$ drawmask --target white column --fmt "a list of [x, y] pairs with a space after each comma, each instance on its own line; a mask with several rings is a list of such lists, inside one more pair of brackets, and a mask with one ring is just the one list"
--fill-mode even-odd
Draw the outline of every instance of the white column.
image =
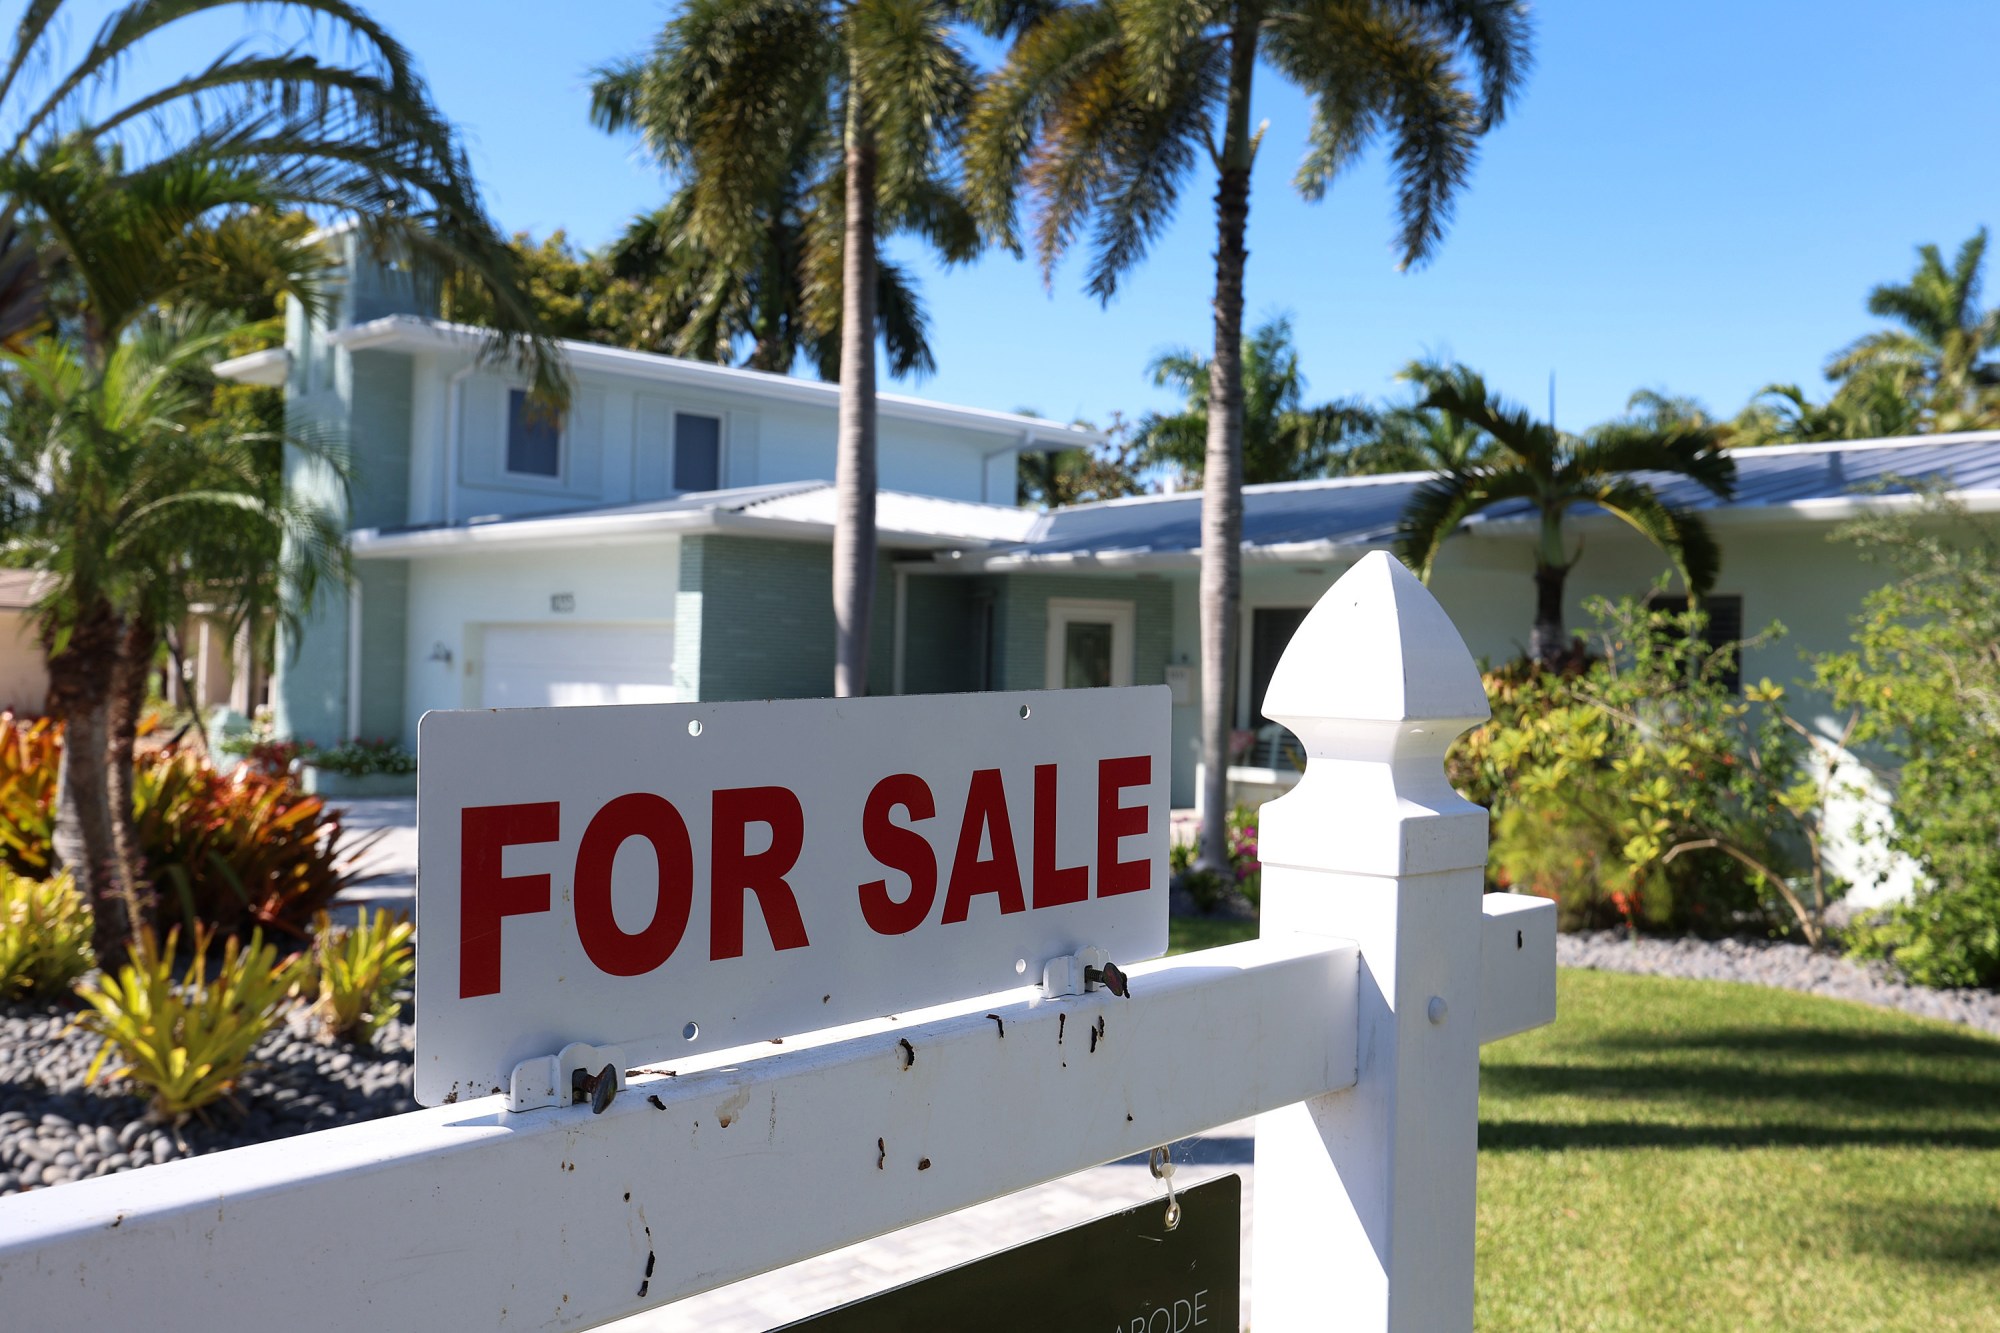
[[1307, 772], [1291, 793], [1264, 806], [1258, 842], [1263, 864], [1263, 934], [1297, 932], [1350, 938], [1360, 945], [1356, 1086], [1259, 1117], [1256, 1142], [1254, 1313], [1258, 1328], [1385, 1330], [1438, 1333], [1472, 1328], [1482, 880], [1487, 838], [1487, 813], [1457, 796], [1444, 777], [1442, 758], [1456, 736], [1489, 713], [1477, 669], [1450, 620], [1418, 580], [1390, 555], [1368, 555], [1326, 593], [1298, 631], [1271, 681], [1264, 711], [1296, 732], [1308, 752]]

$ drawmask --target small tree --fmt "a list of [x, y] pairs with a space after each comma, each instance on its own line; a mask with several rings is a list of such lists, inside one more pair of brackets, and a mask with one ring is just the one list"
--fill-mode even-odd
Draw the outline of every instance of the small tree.
[[1742, 645], [1705, 643], [1706, 617], [1697, 609], [1679, 612], [1592, 598], [1597, 655], [1558, 673], [1530, 660], [1486, 677], [1494, 718], [1459, 741], [1450, 758], [1454, 782], [1494, 811], [1493, 865], [1498, 878], [1557, 898], [1568, 926], [1609, 925], [1726, 932], [1753, 921], [1796, 930], [1814, 948], [1825, 940], [1825, 909], [1844, 886], [1825, 869], [1822, 819], [1834, 785], [1833, 745], [1790, 716], [1782, 688], [1762, 680], [1740, 697], [1727, 682]]
[[1484, 433], [1496, 447], [1488, 462], [1442, 473], [1412, 493], [1400, 521], [1398, 539], [1403, 559], [1427, 581], [1442, 543], [1468, 518], [1499, 505], [1524, 502], [1532, 508], [1540, 528], [1534, 554], [1535, 609], [1529, 653], [1551, 665], [1571, 649], [1564, 625], [1566, 579], [1575, 561], [1564, 535], [1564, 521], [1573, 509], [1591, 505], [1618, 517], [1665, 552], [1696, 596], [1709, 590], [1720, 568], [1720, 552], [1702, 520], [1689, 509], [1663, 500], [1641, 472], [1686, 476], [1722, 499], [1733, 493], [1735, 462], [1721, 450], [1714, 427], [1622, 425], [1601, 428], [1587, 439], [1567, 434], [1489, 391], [1482, 378], [1461, 366], [1418, 363], [1404, 373], [1428, 390], [1423, 406], [1451, 414]]
[[1863, 520], [1835, 532], [1896, 573], [1896, 580], [1866, 596], [1850, 651], [1828, 655], [1815, 664], [1816, 681], [1840, 706], [1858, 709], [1856, 736], [1898, 762], [1891, 846], [1915, 859], [1926, 877], [1909, 903], [1894, 908], [1857, 938], [1863, 952], [1890, 957], [1908, 976], [1927, 985], [2000, 985], [2000, 541], [1991, 528], [1929, 486], [1921, 513]]

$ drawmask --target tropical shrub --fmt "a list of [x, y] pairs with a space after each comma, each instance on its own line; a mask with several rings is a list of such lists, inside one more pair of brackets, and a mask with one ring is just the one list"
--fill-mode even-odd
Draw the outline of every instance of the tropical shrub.
[[335, 929], [324, 911], [317, 918], [311, 961], [316, 975], [317, 996], [311, 1011], [321, 1037], [327, 1041], [352, 1040], [365, 1046], [398, 1012], [402, 993], [414, 974], [413, 927], [405, 914], [378, 908], [372, 915], [364, 911], [354, 927]]
[[33, 879], [0, 865], [0, 998], [44, 997], [63, 993], [92, 967], [94, 960], [91, 948], [92, 918], [88, 905], [66, 874], [49, 880]]
[[375, 774], [404, 775], [416, 772], [416, 757], [396, 742], [383, 739], [364, 739], [356, 738], [338, 746], [322, 749], [307, 748], [302, 761], [313, 767], [346, 776], [357, 777]]
[[1239, 804], [1231, 810], [1227, 820], [1227, 841], [1231, 863], [1228, 876], [1195, 867], [1194, 862], [1199, 850], [1199, 841], [1174, 842], [1170, 846], [1169, 868], [1175, 882], [1190, 893], [1197, 907], [1206, 912], [1220, 906], [1229, 895], [1232, 888], [1254, 906], [1259, 905], [1261, 890], [1261, 867], [1257, 847], [1257, 811]]
[[1899, 577], [1868, 595], [1856, 624], [1854, 650], [1825, 657], [1816, 664], [1816, 680], [1841, 705], [1859, 710], [1855, 736], [1901, 764], [1893, 801], [1892, 846], [1915, 859], [1926, 878], [1910, 900], [1854, 933], [1854, 943], [1862, 953], [1889, 958], [1912, 979], [1925, 984], [2000, 986], [2000, 754], [2000, 539], [1933, 491], [1921, 513], [1852, 524], [1835, 535], [1859, 542], [1864, 556], [1887, 564]]
[[245, 768], [223, 775], [195, 754], [167, 752], [141, 760], [134, 786], [135, 824], [163, 917], [192, 928], [201, 923], [234, 935], [260, 926], [303, 938], [314, 919], [355, 876], [354, 859], [372, 839], [343, 842], [341, 825], [319, 797], [303, 794], [289, 779], [264, 775]]
[[1828, 793], [1812, 734], [1788, 715], [1782, 689], [1764, 680], [1738, 697], [1727, 682], [1739, 645], [1704, 645], [1702, 613], [1649, 609], [1636, 601], [1611, 602], [1590, 602], [1601, 655], [1569, 658], [1556, 670], [1528, 661], [1485, 676], [1493, 717], [1454, 746], [1447, 765], [1457, 787], [1494, 811], [1490, 873], [1495, 884], [1552, 896], [1567, 929], [1608, 927], [1724, 933], [1744, 928], [1796, 929], [1812, 944], [1822, 939], [1824, 906], [1842, 887], [1824, 874], [1819, 818]]
[[271, 1026], [295, 981], [296, 956], [279, 961], [278, 950], [254, 930], [247, 946], [234, 936], [227, 938], [213, 979], [204, 974], [211, 933], [196, 930], [191, 960], [177, 983], [173, 972], [178, 929], [169, 932], [163, 947], [150, 928], [138, 930], [130, 957], [116, 972], [79, 985], [76, 993], [89, 1007], [76, 1023], [103, 1040], [87, 1076], [94, 1082], [114, 1055], [117, 1062], [104, 1076], [132, 1080], [152, 1093], [150, 1111], [155, 1118], [178, 1123], [231, 1090], [241, 1076], [252, 1051]]
[[50, 863], [61, 743], [59, 726], [45, 719], [22, 719], [9, 712], [0, 712], [0, 862], [25, 875], [46, 876]]

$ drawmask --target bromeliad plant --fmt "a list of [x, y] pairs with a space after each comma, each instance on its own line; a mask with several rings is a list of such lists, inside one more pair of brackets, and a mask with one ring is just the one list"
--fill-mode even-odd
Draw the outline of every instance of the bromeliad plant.
[[180, 752], [147, 759], [139, 769], [134, 791], [135, 824], [163, 917], [193, 928], [198, 922], [234, 934], [254, 925], [303, 939], [313, 920], [357, 874], [356, 861], [374, 838], [343, 841], [341, 826], [319, 797], [302, 794], [289, 780], [241, 769], [231, 774], [218, 773], [198, 756]]
[[320, 1036], [325, 1041], [349, 1040], [368, 1046], [383, 1026], [396, 1016], [403, 992], [414, 974], [413, 927], [405, 914], [380, 908], [372, 914], [364, 912], [353, 927], [335, 930], [326, 912], [317, 915], [312, 962], [317, 975], [317, 998], [311, 1010]]
[[89, 908], [67, 874], [44, 881], [16, 873], [0, 863], [0, 999], [61, 995], [94, 964], [91, 948], [92, 923]]
[[41, 876], [49, 871], [61, 742], [61, 728], [49, 720], [20, 719], [10, 712], [0, 712], [0, 862], [26, 875]]
[[253, 931], [247, 947], [233, 935], [226, 940], [214, 978], [204, 975], [210, 931], [194, 932], [192, 957], [177, 983], [174, 962], [179, 930], [170, 931], [163, 946], [150, 929], [138, 931], [130, 957], [116, 972], [85, 983], [76, 992], [89, 1007], [76, 1024], [103, 1039], [87, 1077], [127, 1078], [151, 1092], [150, 1115], [177, 1124], [232, 1090], [296, 982], [297, 954], [280, 962], [276, 946], [264, 942], [261, 931]]

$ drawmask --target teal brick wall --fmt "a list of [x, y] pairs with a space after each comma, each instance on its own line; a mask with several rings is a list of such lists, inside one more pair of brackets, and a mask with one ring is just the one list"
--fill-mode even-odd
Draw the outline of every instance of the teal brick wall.
[[993, 580], [911, 574], [906, 580], [907, 596], [905, 622], [905, 693], [951, 693], [978, 690], [982, 683], [980, 652], [985, 602], [997, 595]]
[[[362, 600], [361, 704], [358, 729], [360, 736], [399, 738], [403, 729], [407, 662], [408, 590], [409, 574], [407, 561], [366, 561], [356, 565]], [[411, 743], [415, 737], [402, 738]]]
[[[830, 546], [818, 543], [713, 536], [683, 539], [676, 611], [676, 676], [685, 674], [696, 699], [720, 701], [768, 698], [825, 697], [833, 692], [835, 643]], [[871, 694], [889, 694], [893, 687], [894, 581], [886, 556], [879, 561], [870, 638], [869, 686]]]
[[997, 689], [1040, 689], [1046, 687], [1047, 611], [1050, 599], [1065, 598], [1131, 601], [1135, 606], [1133, 684], [1162, 684], [1172, 645], [1173, 595], [1171, 585], [1164, 580], [1142, 579], [1107, 580], [1075, 576], [1020, 575], [1001, 579], [996, 624]]

